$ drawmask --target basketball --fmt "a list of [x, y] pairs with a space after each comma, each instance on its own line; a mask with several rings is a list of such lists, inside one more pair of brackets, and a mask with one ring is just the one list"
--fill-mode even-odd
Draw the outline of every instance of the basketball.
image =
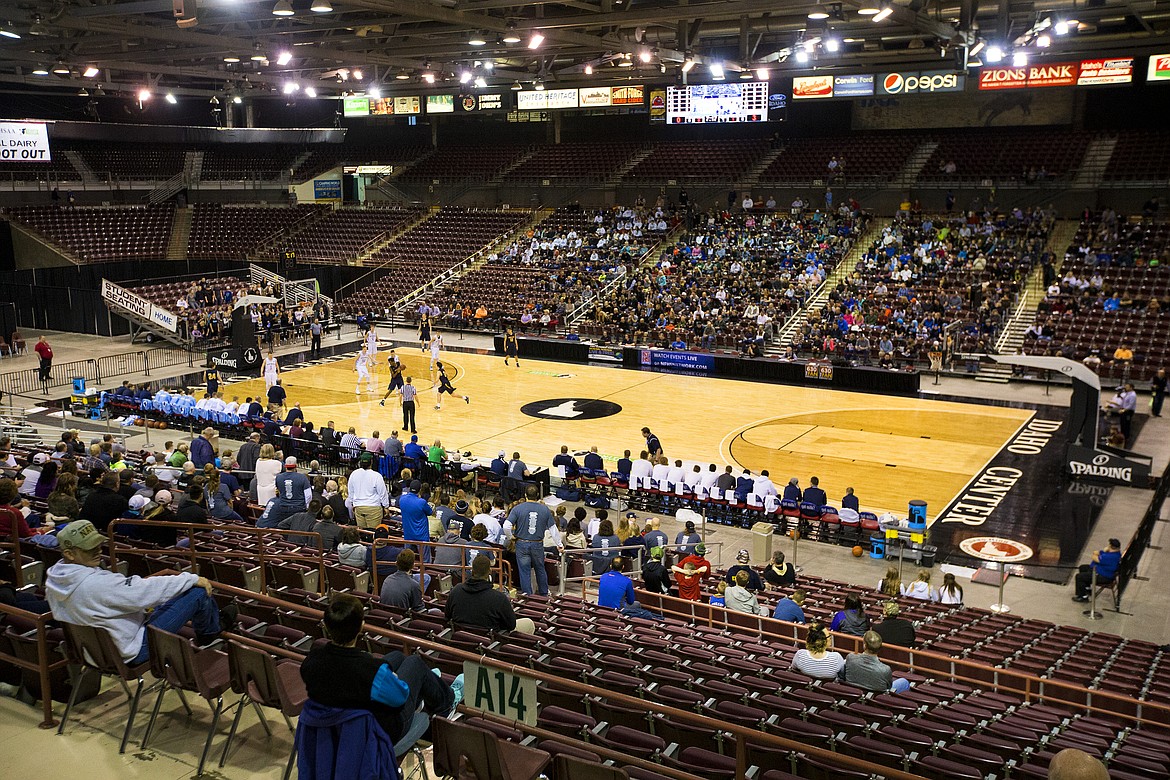
[[863, 553], [863, 549], [860, 545], [852, 547], [852, 553], [854, 557], [861, 557]]
[[161, 421], [159, 424], [160, 429], [167, 429], [169, 424], [165, 421]]
[[794, 540], [800, 539], [799, 531], [794, 529], [789, 531], [788, 536]]

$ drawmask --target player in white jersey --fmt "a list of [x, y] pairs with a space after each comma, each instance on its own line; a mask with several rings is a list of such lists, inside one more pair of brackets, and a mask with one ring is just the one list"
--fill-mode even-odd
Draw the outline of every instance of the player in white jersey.
[[368, 392], [374, 392], [374, 381], [369, 371], [369, 356], [367, 350], [364, 345], [355, 362], [355, 370], [358, 374], [355, 389], [355, 394], [360, 395], [362, 379], [366, 379]]
[[430, 364], [429, 368], [433, 371], [436, 363], [439, 359], [440, 352], [443, 346], [441, 334], [435, 333], [430, 343]]
[[274, 386], [278, 380], [279, 370], [278, 363], [271, 350], [269, 350], [268, 354], [263, 363], [263, 375], [266, 386], [266, 390]]
[[375, 359], [377, 354], [378, 344], [376, 329], [371, 322], [366, 338], [366, 343], [370, 366], [376, 365]]

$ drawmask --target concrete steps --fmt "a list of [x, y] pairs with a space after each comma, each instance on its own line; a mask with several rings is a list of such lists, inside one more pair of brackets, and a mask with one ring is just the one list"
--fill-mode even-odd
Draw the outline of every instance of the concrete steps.
[[188, 207], [174, 209], [170, 236], [165, 256], [167, 260], [185, 260], [187, 257], [189, 240], [193, 221], [193, 209]]

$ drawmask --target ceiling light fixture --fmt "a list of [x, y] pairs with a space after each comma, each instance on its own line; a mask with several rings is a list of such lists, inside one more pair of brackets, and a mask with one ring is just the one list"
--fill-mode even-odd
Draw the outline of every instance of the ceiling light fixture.
[[648, 63], [651, 62], [652, 56], [651, 52], [648, 50], [643, 50], [639, 55], [640, 60], [644, 63]]
[[284, 82], [282, 90], [284, 94], [289, 95], [295, 92], [299, 89], [299, 85], [295, 82]]
[[538, 49], [544, 40], [544, 36], [539, 32], [534, 31], [528, 43], [528, 49]]
[[15, 29], [11, 21], [7, 21], [4, 25], [0, 25], [0, 36], [2, 36], [13, 39], [19, 39], [22, 37]]
[[468, 37], [468, 44], [472, 46], [484, 46], [487, 42], [482, 32], [477, 31]]
[[584, 67], [584, 71], [585, 75], [593, 75], [594, 70], [592, 65], [587, 63]]
[[521, 41], [521, 37], [517, 34], [514, 23], [508, 23], [507, 30], [500, 40], [506, 44], [515, 44]]
[[177, 104], [177, 100], [176, 96], [172, 93], [168, 92], [165, 97], [166, 102], [173, 105]]
[[710, 73], [713, 79], [718, 80], [722, 80], [725, 76], [723, 64], [717, 62], [711, 64], [709, 67]]
[[1078, 21], [1069, 19], [1071, 20], [1059, 20], [1054, 26], [1055, 33], [1062, 36], [1067, 34], [1077, 27]]
[[36, 65], [32, 71], [32, 75], [45, 76], [49, 75], [50, 71], [45, 66], [41, 65]]
[[98, 68], [94, 66], [87, 66], [82, 75], [86, 78], [92, 78], [97, 76], [99, 72]]
[[258, 42], [254, 44], [254, 52], [250, 58], [253, 61], [258, 62], [263, 61], [267, 59], [266, 55], [262, 53], [260, 44]]
[[494, 70], [494, 62], [490, 60], [482, 62], [482, 66], [484, 70], [490, 72]]
[[306, 96], [312, 98], [316, 98], [318, 94], [316, 89], [312, 86], [308, 86], [310, 87], [306, 87], [305, 92]]
[[223, 58], [223, 62], [229, 64], [233, 64], [241, 62], [240, 57], [233, 55], [228, 55]]
[[405, 70], [400, 70], [395, 77], [398, 80], [409, 80], [410, 76], [409, 72]]
[[232, 99], [232, 102], [237, 105], [242, 103], [242, 97], [238, 95], [234, 95]]
[[523, 85], [516, 79], [511, 87], [511, 91], [519, 91], [523, 89]]
[[1000, 62], [1004, 57], [1004, 51], [999, 45], [993, 45], [987, 48], [987, 55], [986, 59], [989, 64], [994, 64]]
[[352, 72], [352, 78], [359, 81], [363, 79], [363, 71], [359, 68], [355, 68]]
[[857, 14], [864, 16], [873, 16], [879, 13], [882, 9], [874, 5], [868, 5], [868, 6], [858, 9]]
[[756, 78], [761, 81], [767, 81], [770, 74], [768, 69], [763, 67], [758, 67], [755, 72]]
[[333, 11], [333, 8], [328, 0], [313, 0], [309, 10], [318, 13], [329, 13]]
[[83, 87], [79, 90], [78, 95], [80, 97], [89, 97], [89, 93], [87, 89]]
[[970, 49], [968, 54], [971, 58], [977, 55], [985, 48], [986, 44], [985, 40], [979, 39]]
[[460, 73], [459, 80], [461, 84], [465, 84], [469, 83], [472, 79], [472, 74], [468, 71], [465, 70]]
[[1040, 48], [1046, 48], [1050, 46], [1052, 41], [1051, 37], [1047, 33], [1039, 35], [1036, 39], [1036, 46]]
[[272, 10], [272, 14], [276, 16], [283, 17], [291, 16], [295, 13], [289, 0], [277, 0]]
[[369, 98], [377, 99], [381, 99], [381, 91], [379, 87], [375, 86], [371, 86], [371, 87], [367, 89], [366, 93]]
[[1026, 52], [1018, 51], [1013, 54], [1012, 61], [1012, 66], [1018, 68], [1026, 67], [1028, 63], [1028, 56]]
[[150, 100], [153, 94], [147, 89], [140, 89], [137, 94], [138, 101], [140, 104]]
[[422, 73], [422, 80], [428, 84], [435, 84], [435, 77], [434, 73], [429, 72]]
[[888, 4], [883, 4], [882, 8], [872, 17], [872, 21], [876, 23], [880, 23], [891, 16], [893, 12], [892, 6]]
[[796, 51], [795, 56], [798, 63], [803, 64], [807, 64], [809, 60], [809, 55], [806, 49], [802, 48]]
[[486, 88], [487, 84], [485, 79], [481, 76], [482, 77], [477, 77], [474, 81], [474, 86], [481, 89]]
[[824, 50], [830, 53], [835, 53], [839, 52], [841, 44], [838, 38], [831, 36], [824, 40], [823, 45]]
[[286, 50], [279, 53], [277, 57], [277, 64], [280, 66], [285, 66], [292, 60], [292, 53]]
[[688, 56], [682, 64], [681, 69], [682, 73], [688, 73], [694, 68], [696, 64], [696, 60], [692, 57]]
[[826, 12], [818, 0], [818, 2], [814, 9], [807, 14], [807, 18], [811, 20], [821, 20], [829, 18], [829, 13]]
[[534, 89], [538, 91], [544, 91], [545, 87], [544, 83], [538, 78], [534, 83]]
[[70, 75], [70, 69], [62, 63], [59, 62], [52, 70], [53, 73], [59, 75]]

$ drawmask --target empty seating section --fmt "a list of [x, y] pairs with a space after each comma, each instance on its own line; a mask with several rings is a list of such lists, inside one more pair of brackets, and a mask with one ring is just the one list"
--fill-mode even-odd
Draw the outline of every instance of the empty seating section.
[[893, 134], [871, 135], [860, 134], [834, 138], [794, 139], [785, 142], [782, 151], [760, 176], [761, 183], [778, 182], [806, 182], [812, 179], [828, 179], [830, 172], [828, 165], [835, 156], [841, 165], [840, 180], [853, 184], [862, 179], [889, 179], [898, 173], [924, 137], [912, 134]]
[[592, 300], [603, 286], [615, 278], [619, 266], [635, 268], [649, 249], [665, 235], [665, 230], [651, 230], [649, 223], [656, 220], [646, 211], [623, 207], [594, 212], [564, 206], [554, 212], [525, 236], [489, 256], [487, 264], [471, 271], [432, 298], [445, 311], [455, 311], [466, 307], [473, 312], [483, 305], [489, 313], [488, 322], [498, 323], [502, 317], [517, 322], [527, 311], [537, 322], [546, 310], [558, 323], [582, 301]]
[[533, 154], [504, 176], [505, 183], [539, 181], [547, 179], [551, 181], [564, 180], [601, 182], [625, 165], [638, 149], [639, 145], [632, 142], [590, 142], [586, 143], [564, 143], [539, 147]]
[[310, 204], [300, 204], [294, 207], [280, 206], [252, 206], [206, 203], [193, 204], [192, 226], [188, 242], [188, 257], [195, 259], [243, 259], [287, 230], [294, 229], [299, 222], [322, 212], [323, 207]]
[[[1025, 353], [1059, 355], [1080, 361], [1090, 357], [1090, 362], [1103, 377], [1143, 381], [1170, 358], [1170, 223], [1135, 217], [1127, 221], [1108, 211], [1083, 219], [1066, 253], [1061, 278], [1038, 307], [1036, 324], [1025, 334]], [[1114, 359], [1116, 350], [1124, 345], [1134, 352], [1132, 362]]]
[[[67, 157], [54, 147], [52, 160], [45, 162], [22, 162], [0, 161], [0, 181], [18, 181], [71, 182], [80, 181], [81, 177]], [[59, 193], [63, 201], [66, 197], [66, 192]]]
[[420, 224], [413, 227], [372, 255], [368, 261], [370, 265], [393, 264], [391, 272], [346, 299], [342, 309], [352, 313], [391, 306], [400, 298], [432, 280], [517, 228], [533, 214], [527, 210], [480, 210], [457, 207], [445, 207]]
[[[967, 180], [990, 179], [1027, 181], [1030, 175], [1037, 180], [1063, 179], [1072, 175], [1079, 166], [1093, 134], [1076, 131], [1063, 131], [1057, 134], [1048, 129], [1038, 130], [993, 130], [983, 129], [940, 134], [938, 146], [919, 174], [919, 178], [925, 180]], [[943, 169], [950, 162], [955, 163], [955, 172], [949, 175]]]
[[165, 256], [170, 235], [173, 215], [173, 203], [155, 206], [59, 208], [52, 206], [18, 207], [7, 211], [12, 218], [28, 226], [71, 253], [81, 262], [94, 262], [138, 258], [161, 258]]
[[183, 171], [187, 146], [175, 144], [134, 145], [75, 143], [74, 149], [95, 174], [102, 179], [108, 177], [115, 180], [165, 180]]
[[308, 155], [296, 165], [293, 176], [295, 181], [305, 181], [341, 164], [364, 165], [401, 166], [423, 157], [431, 151], [430, 146], [385, 144], [381, 145], [315, 144], [307, 148]]
[[352, 259], [371, 243], [386, 237], [423, 213], [420, 208], [395, 207], [341, 207], [318, 219], [306, 220], [307, 226], [295, 232], [273, 250], [291, 248], [296, 251], [298, 259], [314, 260], [324, 262], [345, 262]]
[[655, 143], [650, 154], [640, 161], [622, 177], [625, 184], [654, 183], [664, 183], [669, 180], [699, 180], [723, 183], [735, 181], [747, 171], [764, 155], [768, 148], [768, 141], [764, 139], [742, 140], [675, 141]]
[[256, 143], [250, 144], [211, 144], [201, 147], [204, 153], [200, 178], [207, 181], [260, 180], [271, 180], [290, 175], [293, 162], [306, 151], [306, 147], [298, 144]]
[[946, 329], [955, 323], [962, 326], [955, 336], [961, 352], [987, 352], [1006, 317], [1011, 314], [1022, 281], [1041, 258], [1054, 221], [1039, 210], [992, 217], [900, 217], [877, 238], [857, 264], [856, 272], [830, 292], [829, 305], [806, 323], [797, 341], [799, 353], [814, 355], [837, 355], [867, 363], [875, 360], [887, 368], [905, 362], [923, 362], [930, 351], [940, 351]]
[[794, 313], [844, 257], [864, 225], [849, 214], [809, 215], [766, 214], [699, 215], [694, 232], [666, 249], [656, 266], [637, 269], [633, 279], [596, 303], [589, 323], [582, 327], [582, 333], [612, 342], [693, 349], [746, 348], [750, 343], [761, 349], [773, 340], [780, 326]]
[[404, 181], [431, 183], [437, 181], [443, 184], [462, 182], [485, 182], [495, 177], [525, 154], [527, 149], [521, 146], [484, 145], [470, 146], [446, 146], [436, 149], [434, 153], [409, 168], [402, 176]]
[[1118, 134], [1117, 142], [1106, 169], [1104, 179], [1112, 181], [1165, 181], [1170, 178], [1170, 140], [1164, 131], [1124, 131]]

